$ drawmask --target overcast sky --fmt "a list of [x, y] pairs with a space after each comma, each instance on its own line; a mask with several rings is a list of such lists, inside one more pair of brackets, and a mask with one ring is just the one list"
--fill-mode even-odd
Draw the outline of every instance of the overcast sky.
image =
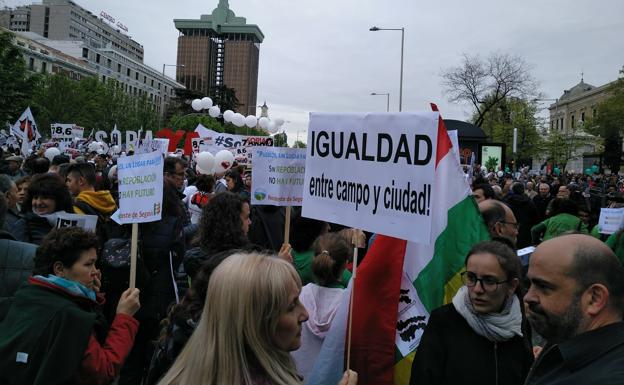
[[[465, 120], [471, 115], [469, 106], [450, 103], [442, 92], [440, 73], [442, 69], [457, 66], [463, 53], [486, 56], [494, 51], [521, 56], [532, 66], [532, 72], [546, 98], [556, 98], [580, 81], [582, 71], [586, 83], [598, 86], [616, 79], [624, 63], [624, 0], [529, 0], [521, 1], [499, 0], [448, 0], [444, 1], [382, 0], [229, 0], [230, 9], [261, 29], [266, 37], [260, 48], [258, 103], [268, 102], [270, 117], [282, 117], [288, 121], [284, 126], [291, 142], [299, 133], [299, 139], [305, 138], [309, 112], [349, 112], [386, 111], [386, 96], [370, 96], [371, 92], [390, 93], [390, 111], [398, 111], [401, 32], [395, 31], [370, 32], [369, 27], [396, 28], [405, 27], [405, 56], [403, 110], [429, 110], [428, 102], [436, 102], [445, 118]], [[173, 24], [173, 18], [198, 18], [202, 14], [210, 14], [219, 1], [179, 0], [73, 0], [97, 15], [103, 10], [127, 26], [132, 37], [145, 47], [145, 63], [160, 71], [163, 63], [175, 65], [178, 33]], [[4, 0], [6, 6], [29, 4], [33, 1]], [[173, 77], [176, 68], [168, 67], [166, 72]]]

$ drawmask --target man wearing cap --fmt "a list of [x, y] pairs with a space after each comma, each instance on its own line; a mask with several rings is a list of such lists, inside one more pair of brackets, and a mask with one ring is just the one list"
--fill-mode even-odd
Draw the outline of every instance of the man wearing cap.
[[21, 168], [24, 158], [20, 156], [13, 155], [5, 159], [8, 164], [8, 174], [10, 178], [14, 181], [28, 174], [23, 170]]
[[588, 235], [573, 234], [560, 236], [544, 242], [537, 247], [531, 257], [527, 276], [531, 285], [524, 298], [527, 318], [534, 330], [548, 341], [538, 356], [526, 380], [525, 385], [557, 384], [624, 384], [624, 324], [623, 320], [624, 302], [624, 269], [610, 248], [600, 241]]

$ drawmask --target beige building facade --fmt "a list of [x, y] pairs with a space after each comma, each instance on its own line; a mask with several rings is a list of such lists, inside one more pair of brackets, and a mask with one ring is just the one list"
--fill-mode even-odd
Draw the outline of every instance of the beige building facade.
[[[578, 84], [567, 90], [549, 106], [549, 126], [548, 134], [557, 132], [566, 135], [572, 135], [578, 141], [582, 141], [583, 145], [574, 151], [566, 166], [566, 170], [580, 172], [598, 162], [602, 144], [592, 135], [583, 130], [583, 124], [596, 116], [598, 105], [609, 97], [609, 89], [613, 82], [598, 86], [585, 83], [583, 77]], [[546, 159], [539, 159], [536, 164], [543, 164]]]

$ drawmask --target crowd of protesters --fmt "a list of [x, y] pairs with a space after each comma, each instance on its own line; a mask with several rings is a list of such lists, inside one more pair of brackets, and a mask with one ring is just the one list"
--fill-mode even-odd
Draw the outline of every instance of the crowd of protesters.
[[[235, 165], [225, 172], [205, 175], [197, 173], [190, 159], [176, 153], [164, 159], [162, 217], [159, 221], [140, 224], [137, 288], [128, 289], [128, 270], [110, 265], [102, 256], [123, 251], [123, 241], [130, 237], [128, 228], [110, 219], [119, 206], [116, 158], [105, 153], [89, 152], [74, 158], [62, 154], [48, 160], [41, 151], [26, 158], [11, 154], [3, 156], [0, 172], [0, 385], [9, 384], [300, 384], [306, 382], [351, 276], [353, 247], [365, 248], [371, 234], [303, 217], [294, 207], [288, 243], [284, 242], [285, 209], [279, 207], [250, 205], [251, 169]], [[461, 276], [462, 286], [450, 303], [432, 312], [413, 362], [411, 384], [528, 384], [599, 383], [624, 383], [624, 323], [624, 243], [621, 230], [611, 235], [601, 234], [597, 225], [601, 207], [620, 207], [622, 183], [617, 175], [532, 175], [525, 169], [514, 174], [486, 172], [477, 167], [471, 176], [473, 195], [492, 240], [470, 246]], [[66, 213], [97, 215], [96, 233], [74, 227], [57, 228], [57, 218]], [[357, 384], [357, 373], [347, 370], [339, 384]], [[519, 259], [516, 250], [537, 245], [530, 258]]]
[[[9, 153], [0, 164], [0, 303], [0, 384], [88, 383], [93, 384], [165, 384], [200, 383], [295, 384], [303, 380], [290, 352], [300, 348], [304, 321], [317, 312], [309, 313], [298, 298], [303, 284], [317, 283], [313, 271], [319, 275], [318, 286], [338, 291], [322, 310], [333, 315], [343, 283], [339, 281], [347, 267], [351, 232], [336, 232], [315, 249], [311, 243], [330, 230], [328, 223], [301, 218], [295, 208], [291, 236], [301, 255], [284, 242], [285, 209], [250, 205], [251, 170], [237, 165], [223, 173], [200, 175], [185, 156], [166, 156], [164, 161], [162, 217], [159, 221], [140, 224], [138, 239], [137, 288], [129, 290], [128, 270], [114, 268], [101, 258], [117, 241], [130, 238], [130, 229], [110, 219], [119, 204], [116, 158], [95, 151], [75, 158], [60, 154], [48, 160], [42, 151], [27, 158]], [[77, 227], [57, 228], [57, 219], [65, 213], [98, 216], [95, 234]], [[357, 374], [348, 370], [340, 384], [357, 384]], [[306, 301], [315, 303], [316, 290], [305, 295]], [[319, 349], [308, 349], [306, 355], [312, 361]], [[327, 301], [323, 293], [319, 301]]]

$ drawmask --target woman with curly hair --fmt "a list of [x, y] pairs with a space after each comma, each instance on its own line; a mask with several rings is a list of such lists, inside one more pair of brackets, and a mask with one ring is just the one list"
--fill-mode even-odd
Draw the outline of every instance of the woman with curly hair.
[[56, 226], [57, 216], [58, 213], [73, 213], [73, 208], [72, 199], [64, 180], [54, 174], [41, 174], [33, 177], [28, 188], [27, 194], [22, 207], [22, 212], [24, 217], [16, 222], [14, 227], [11, 231], [17, 240], [30, 243], [40, 244], [45, 236]]
[[202, 263], [217, 253], [228, 250], [240, 249], [251, 250], [256, 249], [250, 242], [247, 236], [250, 224], [250, 204], [238, 195], [232, 193], [224, 192], [215, 195], [203, 209], [202, 215], [199, 224], [198, 246], [187, 251], [184, 258], [184, 268], [189, 277], [193, 278], [199, 270]]
[[110, 328], [100, 310], [105, 298], [99, 293], [101, 274], [95, 265], [98, 242], [95, 234], [77, 227], [54, 229], [44, 238], [35, 255], [33, 276], [15, 294], [4, 317], [0, 316], [0, 383], [9, 385], [28, 384], [111, 384], [117, 377], [132, 346], [137, 332], [138, 322], [133, 316], [139, 308], [139, 289], [127, 289], [122, 295], [116, 307], [116, 314]]

